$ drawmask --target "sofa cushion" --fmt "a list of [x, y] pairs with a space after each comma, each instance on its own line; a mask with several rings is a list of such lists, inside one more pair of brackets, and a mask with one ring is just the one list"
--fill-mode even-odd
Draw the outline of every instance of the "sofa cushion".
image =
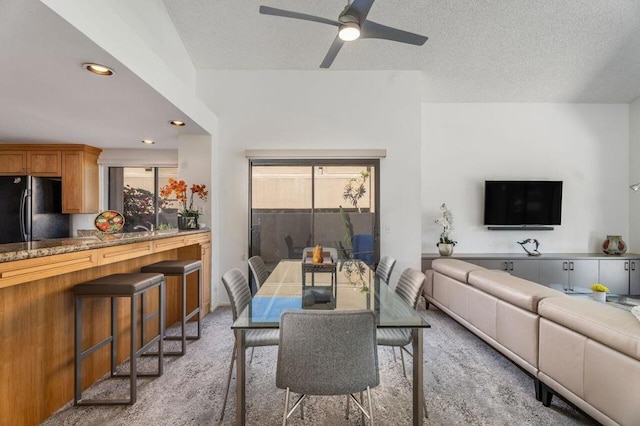
[[568, 297], [549, 298], [542, 300], [539, 305], [538, 311], [541, 316], [625, 354], [640, 361], [640, 324], [630, 312], [611, 306], [584, 298], [566, 296]]
[[549, 297], [569, 297], [560, 292], [530, 281], [509, 275], [499, 271], [487, 270], [475, 270], [468, 273], [468, 283], [473, 286], [500, 299], [532, 312], [537, 312], [539, 300]]
[[458, 280], [466, 284], [467, 282], [469, 272], [477, 270], [485, 270], [485, 268], [471, 263], [455, 259], [445, 258], [447, 259], [436, 259], [432, 261], [432, 269], [438, 272]]

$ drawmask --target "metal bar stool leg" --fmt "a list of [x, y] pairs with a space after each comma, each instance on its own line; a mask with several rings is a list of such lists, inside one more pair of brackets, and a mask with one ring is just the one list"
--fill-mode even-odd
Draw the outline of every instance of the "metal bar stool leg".
[[136, 343], [137, 339], [137, 299], [134, 294], [131, 299], [131, 328], [130, 339], [131, 337], [130, 346], [130, 387], [130, 398], [129, 403], [134, 404], [137, 399], [137, 347]]
[[200, 267], [197, 271], [197, 277], [198, 275], [197, 284], [198, 303], [197, 326], [198, 328], [197, 333], [197, 338], [200, 339], [202, 334], [202, 308], [203, 310], [202, 303], [202, 270]]
[[159, 303], [157, 308], [159, 313], [158, 322], [158, 332], [159, 336], [158, 343], [158, 375], [163, 375], [164, 355], [163, 344], [164, 338], [164, 334], [165, 314], [164, 310], [165, 302], [165, 282], [163, 281], [158, 291]]
[[142, 324], [140, 332], [141, 340], [141, 345], [144, 345], [146, 340], [146, 335], [144, 323], [145, 315], [145, 298], [146, 292], [143, 292], [140, 297], [141, 297], [140, 308], [141, 312]]
[[186, 337], [187, 307], [186, 301], [187, 297], [187, 275], [183, 273], [182, 278], [182, 309], [181, 332], [181, 342], [182, 346], [181, 351], [181, 355], [184, 355], [186, 353], [187, 335]]

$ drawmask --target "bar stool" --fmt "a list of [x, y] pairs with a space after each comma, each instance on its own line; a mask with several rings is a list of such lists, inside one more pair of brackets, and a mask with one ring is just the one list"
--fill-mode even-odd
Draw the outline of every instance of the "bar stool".
[[[163, 374], [163, 360], [164, 292], [165, 281], [163, 274], [147, 273], [128, 273], [111, 275], [76, 285], [73, 290], [75, 298], [74, 321], [75, 333], [74, 382], [74, 405], [108, 405], [135, 404], [137, 396], [137, 377], [156, 377]], [[130, 399], [82, 399], [82, 360], [107, 344], [111, 344], [111, 377], [130, 377]], [[84, 298], [98, 298], [108, 296], [111, 300], [111, 335], [87, 349], [82, 350], [82, 310]], [[116, 373], [117, 355], [117, 311], [116, 300], [120, 297], [131, 298], [130, 323], [130, 368], [128, 373]], [[158, 365], [156, 373], [138, 373], [137, 368], [137, 358], [157, 342]], [[149, 315], [145, 315], [145, 295], [150, 289], [159, 288], [159, 293], [157, 311]], [[158, 335], [151, 339], [148, 343], [144, 344], [144, 331], [146, 322], [158, 316]], [[141, 348], [137, 350], [138, 298], [139, 294], [141, 299], [141, 323], [142, 335]]]
[[[182, 305], [181, 328], [181, 336], [164, 336], [165, 340], [181, 340], [182, 344], [181, 351], [165, 352], [165, 355], [176, 355], [180, 356], [186, 354], [186, 341], [200, 339], [201, 335], [201, 322], [200, 315], [202, 303], [201, 287], [202, 263], [200, 260], [167, 260], [142, 267], [140, 272], [156, 273], [160, 273], [166, 276], [182, 276], [182, 292], [181, 301]], [[187, 308], [186, 304], [187, 296], [187, 275], [197, 271], [198, 276], [197, 289], [198, 304], [191, 312], [186, 313]], [[197, 336], [187, 336], [186, 331], [186, 323], [195, 315], [197, 315]]]

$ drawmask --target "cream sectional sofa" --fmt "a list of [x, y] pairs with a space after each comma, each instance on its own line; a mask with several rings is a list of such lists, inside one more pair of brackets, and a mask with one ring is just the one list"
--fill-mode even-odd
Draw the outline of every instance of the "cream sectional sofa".
[[534, 378], [536, 398], [548, 406], [554, 393], [561, 396], [603, 424], [640, 425], [640, 323], [627, 311], [589, 300], [572, 297], [539, 284], [509, 275], [503, 271], [488, 270], [480, 266], [454, 259], [444, 258], [432, 261], [432, 270], [427, 271], [423, 294], [427, 301], [445, 312], [515, 363]]

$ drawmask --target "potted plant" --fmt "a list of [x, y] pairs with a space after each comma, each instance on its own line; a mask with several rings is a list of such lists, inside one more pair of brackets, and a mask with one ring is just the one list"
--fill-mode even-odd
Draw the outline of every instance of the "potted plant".
[[605, 285], [598, 283], [591, 285], [590, 288], [593, 292], [593, 293], [592, 297], [594, 301], [602, 302], [602, 303], [606, 302], [606, 294], [609, 293], [609, 290]]
[[189, 189], [191, 194], [187, 195], [188, 187], [184, 180], [177, 180], [170, 177], [168, 180], [168, 184], [160, 189], [161, 198], [166, 198], [170, 197], [172, 193], [175, 193], [176, 200], [180, 203], [180, 207], [178, 211], [178, 229], [198, 229], [198, 223], [199, 211], [193, 207], [194, 195], [204, 201], [207, 201], [208, 192], [205, 185], [193, 184]]
[[442, 216], [434, 220], [438, 225], [442, 226], [442, 230], [439, 241], [437, 244], [438, 249], [441, 256], [449, 256], [453, 254], [453, 247], [458, 243], [450, 238], [450, 233], [453, 228], [453, 215], [444, 202], [439, 209], [442, 211]]

